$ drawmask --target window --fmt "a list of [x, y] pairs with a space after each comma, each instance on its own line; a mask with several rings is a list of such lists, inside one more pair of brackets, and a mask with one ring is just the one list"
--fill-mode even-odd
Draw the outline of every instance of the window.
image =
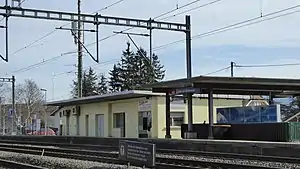
[[184, 123], [184, 112], [170, 112], [170, 126], [182, 126], [180, 125]]
[[113, 127], [116, 128], [122, 128], [123, 127], [124, 113], [114, 113], [113, 116]]

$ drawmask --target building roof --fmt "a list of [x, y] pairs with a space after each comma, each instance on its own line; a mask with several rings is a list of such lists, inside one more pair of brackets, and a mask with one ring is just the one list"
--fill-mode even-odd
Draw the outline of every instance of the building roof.
[[208, 88], [213, 88], [214, 94], [225, 94], [248, 95], [267, 95], [271, 92], [276, 95], [280, 95], [284, 96], [291, 95], [300, 95], [300, 80], [294, 79], [265, 78], [247, 77], [228, 77], [206, 76], [199, 76], [189, 79], [185, 78], [181, 79], [166, 81], [148, 85], [143, 85], [142, 88], [145, 89], [152, 89], [153, 92], [171, 92], [179, 88], [192, 87], [201, 89], [201, 93], [208, 93]]
[[[150, 96], [163, 96], [166, 94], [162, 93], [155, 93], [150, 91], [140, 90], [131, 90], [129, 91], [125, 91], [100, 95], [84, 97], [80, 98], [76, 98], [64, 100], [49, 102], [46, 104], [49, 106], [70, 106], [78, 104], [84, 104], [97, 103], [107, 101], [123, 100], [124, 99], [138, 98]], [[225, 95], [214, 95], [214, 98], [219, 99], [250, 99], [250, 97], [248, 96], [243, 96], [231, 95], [233, 96]], [[209, 97], [205, 94], [197, 94], [193, 96], [199, 98], [206, 98]]]

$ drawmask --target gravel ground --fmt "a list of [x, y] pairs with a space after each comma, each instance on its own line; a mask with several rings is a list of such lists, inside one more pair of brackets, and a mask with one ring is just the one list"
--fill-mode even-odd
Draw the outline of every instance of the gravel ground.
[[252, 165], [263, 166], [281, 169], [300, 169], [300, 164], [283, 163], [277, 162], [267, 162], [251, 160], [234, 159], [224, 158], [212, 158], [196, 156], [191, 156], [175, 155], [157, 154], [156, 157], [169, 158], [184, 159], [196, 161], [215, 162], [233, 164]]
[[[117, 165], [102, 163], [97, 162], [93, 162], [78, 160], [67, 159], [61, 158], [47, 157], [43, 156], [31, 155], [16, 153], [1, 151], [0, 152], [0, 158], [3, 159], [26, 163], [28, 164], [46, 167], [50, 169], [127, 169], [127, 166], [123, 165]], [[138, 167], [132, 167], [132, 169], [141, 169]]]

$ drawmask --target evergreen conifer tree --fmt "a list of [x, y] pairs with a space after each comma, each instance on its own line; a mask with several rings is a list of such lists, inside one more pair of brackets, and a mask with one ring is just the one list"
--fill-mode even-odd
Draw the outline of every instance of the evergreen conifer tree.
[[110, 78], [109, 83], [111, 92], [127, 90], [131, 90], [141, 85], [160, 81], [164, 78], [165, 74], [164, 66], [160, 62], [158, 56], [154, 54], [152, 55], [151, 64], [149, 57], [144, 49], [140, 48], [135, 54], [130, 48], [130, 43], [127, 42], [127, 46], [126, 50], [122, 54], [121, 61], [117, 64], [115, 64], [113, 68], [110, 72]]
[[104, 74], [100, 74], [99, 78], [98, 87], [98, 94], [107, 94], [108, 90], [108, 84], [107, 79]]
[[[98, 77], [94, 70], [90, 67], [88, 70], [83, 72], [82, 87], [82, 96], [84, 97], [88, 96], [97, 95], [97, 91], [98, 87], [97, 85]], [[73, 87], [72, 85], [73, 90], [71, 92], [74, 97], [77, 96], [78, 92], [78, 85], [77, 80], [73, 80]]]
[[109, 73], [110, 77], [109, 78], [109, 88], [110, 92], [116, 92], [121, 91], [123, 82], [120, 77], [121, 70], [120, 65], [121, 64], [114, 64], [113, 68]]

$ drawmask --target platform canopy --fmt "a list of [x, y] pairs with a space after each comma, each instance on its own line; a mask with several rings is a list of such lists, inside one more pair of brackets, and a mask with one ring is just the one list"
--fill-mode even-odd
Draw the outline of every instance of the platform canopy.
[[267, 78], [245, 77], [228, 77], [206, 76], [197, 76], [190, 79], [185, 78], [181, 79], [160, 82], [152, 84], [147, 85], [143, 85], [142, 88], [147, 89], [152, 89], [153, 92], [159, 92], [163, 93], [172, 92], [179, 89], [190, 88], [199, 88], [201, 93], [206, 94], [209, 92], [209, 88], [211, 88], [214, 94], [245, 95], [270, 95], [271, 92], [274, 97], [296, 96], [300, 95], [300, 80], [296, 79]]

